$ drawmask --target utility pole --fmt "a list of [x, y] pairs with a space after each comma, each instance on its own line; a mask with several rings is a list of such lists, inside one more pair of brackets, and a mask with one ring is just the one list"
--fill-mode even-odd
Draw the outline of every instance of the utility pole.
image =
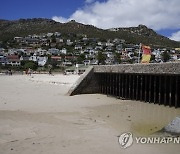
[[139, 48], [138, 59], [138, 63], [140, 63], [140, 56], [141, 48], [142, 44], [140, 42]]

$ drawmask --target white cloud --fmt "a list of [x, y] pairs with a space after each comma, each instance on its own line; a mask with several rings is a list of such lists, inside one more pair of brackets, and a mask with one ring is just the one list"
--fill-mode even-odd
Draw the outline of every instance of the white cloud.
[[85, 24], [91, 24], [96, 26], [100, 28], [126, 27], [132, 26], [136, 26], [140, 24], [144, 24], [156, 30], [164, 29], [169, 28], [169, 29], [178, 28], [180, 27], [180, 19], [179, 21], [180, 13], [180, 0], [109, 0], [105, 2], [98, 2], [98, 1], [88, 4], [85, 5], [84, 8], [79, 9], [74, 12], [68, 19], [66, 19], [62, 17], [56, 17], [56, 22], [59, 18], [59, 21], [65, 21], [72, 20], [72, 19]]
[[57, 22], [64, 23], [68, 22], [68, 19], [67, 19], [63, 17], [59, 17], [56, 16], [52, 17], [53, 20]]
[[93, 0], [85, 0], [85, 3], [93, 3], [95, 1]]
[[169, 37], [171, 40], [180, 41], [180, 31], [177, 32], [172, 34], [173, 35]]

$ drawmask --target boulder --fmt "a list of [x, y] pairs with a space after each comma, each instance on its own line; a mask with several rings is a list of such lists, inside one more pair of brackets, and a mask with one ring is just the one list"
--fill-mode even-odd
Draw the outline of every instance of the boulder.
[[176, 117], [175, 119], [171, 121], [168, 125], [164, 127], [164, 131], [169, 133], [176, 134], [180, 134], [180, 117]]

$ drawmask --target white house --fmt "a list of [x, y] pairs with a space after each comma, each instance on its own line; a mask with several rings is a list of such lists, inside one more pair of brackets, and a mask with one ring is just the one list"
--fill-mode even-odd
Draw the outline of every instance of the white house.
[[61, 36], [61, 33], [60, 32], [56, 32], [53, 34], [57, 37]]
[[43, 66], [47, 63], [48, 57], [44, 57], [46, 56], [42, 57], [33, 55], [34, 56], [32, 56], [28, 59], [31, 61], [33, 61], [38, 63], [38, 66]]
[[59, 38], [59, 42], [62, 43], [65, 41], [61, 38], [60, 40]]
[[103, 46], [103, 43], [102, 42], [98, 42], [97, 45], [99, 46]]
[[68, 39], [66, 43], [68, 45], [72, 45], [73, 43], [73, 41], [72, 43], [70, 39]]
[[82, 50], [82, 46], [80, 45], [75, 45], [74, 49], [77, 50]]
[[47, 50], [46, 50], [39, 48], [38, 47], [37, 51], [34, 52], [38, 54], [36, 55], [41, 55], [42, 56], [46, 54], [47, 54]]
[[67, 54], [67, 50], [68, 49], [64, 48], [63, 49], [59, 51], [63, 54]]
[[53, 36], [53, 33], [47, 33], [47, 37], [49, 37]]
[[158, 48], [158, 50], [153, 50], [152, 55], [154, 55], [156, 59], [160, 59], [161, 57], [161, 52]]
[[52, 48], [47, 51], [52, 54], [56, 54], [60, 53], [60, 50], [55, 48]]
[[110, 47], [114, 46], [114, 44], [110, 42], [106, 42], [106, 46], [110, 46]]
[[29, 60], [32, 61], [37, 62], [37, 56], [35, 55], [31, 56], [30, 55]]
[[47, 63], [48, 57], [38, 57], [37, 60], [39, 66], [43, 66]]

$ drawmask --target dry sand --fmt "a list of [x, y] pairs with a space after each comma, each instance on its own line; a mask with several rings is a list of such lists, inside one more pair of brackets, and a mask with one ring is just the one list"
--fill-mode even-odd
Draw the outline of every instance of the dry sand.
[[162, 128], [178, 115], [180, 115], [180, 109], [176, 109], [152, 104], [148, 104], [140, 102], [125, 100], [121, 100], [97, 94], [91, 95], [87, 95], [67, 96], [66, 94], [71, 85], [79, 78], [79, 76], [71, 75], [68, 76], [60, 75], [51, 76], [47, 75], [35, 75], [29, 76], [23, 75], [5, 76], [1, 75], [0, 78], [0, 154], [73, 154], [118, 154], [123, 153], [128, 154], [133, 153], [162, 154], [178, 154], [180, 149], [180, 144], [157, 144], [153, 145], [149, 144], [134, 144], [127, 149], [122, 149], [119, 144], [117, 136], [124, 132], [130, 131], [136, 136], [148, 136], [153, 134]]

